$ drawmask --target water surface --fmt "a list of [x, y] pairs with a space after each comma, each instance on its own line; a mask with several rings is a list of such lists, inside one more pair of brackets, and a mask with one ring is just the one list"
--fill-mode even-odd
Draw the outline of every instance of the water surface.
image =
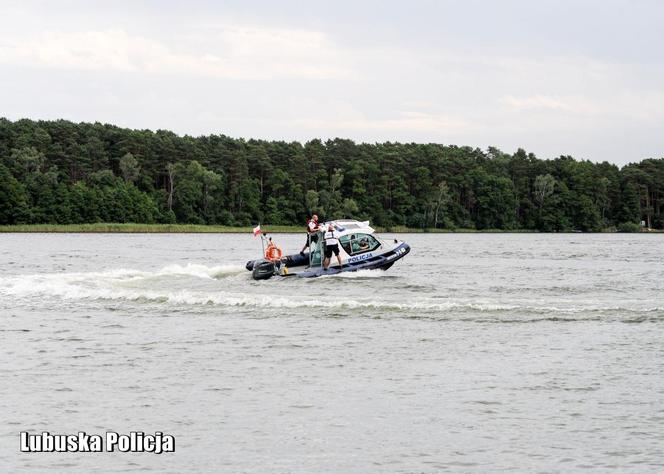
[[[257, 240], [248, 235], [1, 234], [0, 239], [0, 414], [0, 464], [6, 472], [54, 467], [67, 472], [112, 471], [320, 472], [575, 471], [583, 469], [658, 472], [664, 470], [664, 240], [654, 235], [437, 234], [396, 236], [410, 242], [414, 251], [388, 271], [365, 271], [333, 277], [252, 281], [243, 264], [261, 251]], [[19, 454], [19, 431], [52, 433], [162, 431], [176, 436], [175, 454]], [[303, 236], [275, 235], [286, 250], [299, 250]]]

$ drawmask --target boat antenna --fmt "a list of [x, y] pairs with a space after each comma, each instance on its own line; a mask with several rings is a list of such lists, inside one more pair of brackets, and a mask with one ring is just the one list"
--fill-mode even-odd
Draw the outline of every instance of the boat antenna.
[[[265, 255], [265, 235], [262, 231], [261, 233], [261, 237], [262, 251], [262, 255]], [[260, 228], [260, 224], [259, 222], [259, 226]]]

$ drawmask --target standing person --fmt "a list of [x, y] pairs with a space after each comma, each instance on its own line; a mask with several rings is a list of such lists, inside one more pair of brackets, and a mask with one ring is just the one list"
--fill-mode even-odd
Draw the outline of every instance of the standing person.
[[318, 240], [318, 234], [317, 234], [320, 229], [318, 222], [318, 215], [314, 214], [307, 224], [307, 240], [304, 246], [300, 252], [300, 255], [304, 255], [304, 250], [310, 246], [310, 243], [316, 243]]
[[337, 234], [332, 224], [329, 224], [328, 228], [324, 235], [325, 243], [326, 244], [325, 251], [324, 270], [326, 271], [328, 268], [332, 254], [335, 253], [340, 269], [342, 265], [339, 253], [339, 248]]

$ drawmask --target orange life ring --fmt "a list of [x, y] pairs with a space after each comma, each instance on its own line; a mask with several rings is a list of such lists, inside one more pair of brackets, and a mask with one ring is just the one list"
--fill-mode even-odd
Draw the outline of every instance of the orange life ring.
[[282, 256], [282, 250], [278, 247], [275, 245], [271, 245], [267, 247], [265, 254], [266, 259], [273, 261], [281, 260]]

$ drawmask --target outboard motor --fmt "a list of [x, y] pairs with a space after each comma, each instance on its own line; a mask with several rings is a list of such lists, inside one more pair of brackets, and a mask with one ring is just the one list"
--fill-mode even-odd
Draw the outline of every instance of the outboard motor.
[[275, 273], [275, 264], [271, 261], [264, 259], [253, 261], [252, 278], [258, 280], [268, 279], [272, 277]]

